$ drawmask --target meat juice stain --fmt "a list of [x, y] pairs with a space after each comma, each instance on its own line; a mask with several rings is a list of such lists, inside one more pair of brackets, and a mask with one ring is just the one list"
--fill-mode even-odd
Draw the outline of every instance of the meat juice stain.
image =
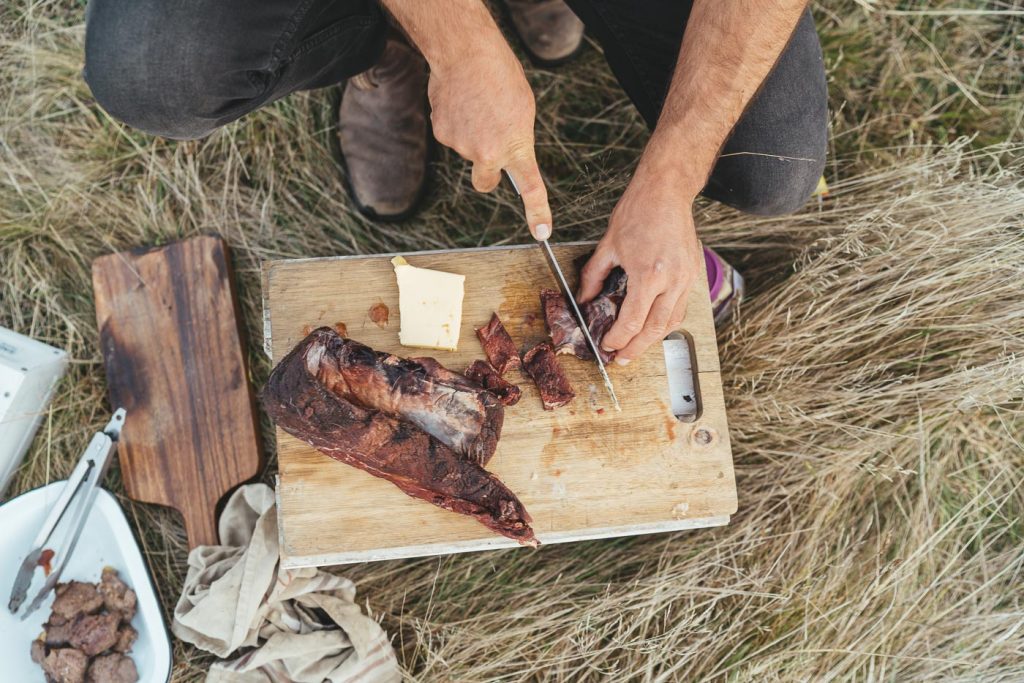
[[372, 322], [382, 329], [386, 328], [389, 323], [389, 316], [390, 312], [388, 307], [384, 302], [379, 302], [372, 305], [368, 311], [368, 316]]
[[338, 334], [343, 337], [347, 338], [348, 336], [347, 325], [343, 322], [340, 321], [335, 323], [333, 327]]
[[42, 567], [44, 571], [44, 575], [48, 577], [52, 571], [52, 560], [55, 554], [54, 550], [46, 548], [42, 551], [36, 565]]

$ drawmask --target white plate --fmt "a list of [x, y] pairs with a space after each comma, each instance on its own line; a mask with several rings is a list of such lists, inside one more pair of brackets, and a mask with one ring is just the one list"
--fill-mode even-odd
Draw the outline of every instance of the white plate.
[[[104, 566], [114, 567], [121, 577], [138, 595], [138, 611], [131, 624], [140, 634], [130, 654], [136, 665], [142, 683], [165, 683], [170, 678], [171, 654], [169, 638], [148, 570], [121, 507], [109, 492], [100, 490], [75, 550], [62, 574], [61, 581], [75, 580], [98, 583]], [[5, 681], [44, 681], [42, 668], [30, 659], [30, 643], [41, 634], [53, 600], [52, 593], [38, 610], [24, 621], [9, 612], [7, 604], [16, 573], [47, 513], [60, 494], [64, 485], [63, 480], [26, 493], [0, 506], [0, 600], [0, 660]], [[43, 583], [43, 570], [37, 569], [25, 603], [30, 602]]]

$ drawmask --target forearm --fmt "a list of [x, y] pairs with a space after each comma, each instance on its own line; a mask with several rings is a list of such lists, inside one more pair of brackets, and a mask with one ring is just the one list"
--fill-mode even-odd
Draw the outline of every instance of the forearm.
[[676, 68], [660, 117], [640, 163], [637, 174], [669, 180], [690, 197], [695, 197], [703, 188], [725, 140], [786, 46], [806, 5], [806, 0], [696, 0], [690, 15]]
[[440, 75], [452, 65], [466, 59], [474, 52], [494, 50], [511, 50], [485, 4], [480, 0], [435, 0], [427, 3], [422, 0], [382, 0], [382, 4], [404, 30], [410, 40], [421, 52], [433, 71]]

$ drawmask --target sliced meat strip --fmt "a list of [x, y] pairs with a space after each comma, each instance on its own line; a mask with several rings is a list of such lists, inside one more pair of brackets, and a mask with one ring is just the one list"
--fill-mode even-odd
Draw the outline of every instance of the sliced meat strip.
[[528, 351], [523, 357], [524, 365], [526, 371], [534, 381], [540, 393], [544, 409], [549, 410], [566, 405], [575, 397], [575, 393], [558, 360], [550, 343], [542, 342]]
[[80, 614], [90, 614], [99, 610], [103, 604], [103, 600], [95, 584], [76, 581], [71, 581], [63, 584], [58, 584], [55, 591], [56, 595], [51, 611], [49, 623], [56, 625], [67, 623]]
[[[395, 419], [379, 411], [367, 409], [348, 400], [340, 392], [328, 390], [320, 380], [322, 357], [328, 353], [323, 335], [310, 335], [288, 354], [273, 371], [262, 394], [262, 400], [269, 414], [281, 428], [332, 458], [392, 482], [408, 495], [424, 500], [444, 509], [471, 516], [492, 530], [526, 545], [537, 545], [527, 512], [515, 495], [496, 478], [474, 462], [456, 453], [445, 444], [420, 430], [416, 425]], [[442, 403], [434, 408], [443, 412], [448, 407]]]
[[[580, 306], [584, 318], [588, 323], [588, 329], [599, 350], [603, 363], [609, 363], [614, 357], [614, 352], [606, 352], [601, 347], [602, 339], [614, 323], [626, 292], [627, 277], [623, 269], [617, 266], [608, 274], [601, 291], [594, 299]], [[569, 353], [585, 360], [589, 360], [593, 358], [583, 333], [571, 312], [569, 304], [558, 290], [542, 289], [540, 296], [545, 319], [556, 353], [560, 354]]]
[[332, 328], [315, 329], [303, 342], [308, 348], [305, 358], [309, 372], [315, 375], [323, 386], [346, 401], [412, 423], [456, 452], [480, 464], [486, 464], [494, 453], [504, 419], [504, 409], [497, 397], [432, 360], [427, 363], [376, 351], [353, 340], [340, 337]]
[[521, 396], [520, 388], [504, 379], [491, 364], [483, 360], [475, 360], [467, 369], [465, 373], [466, 377], [496, 395], [504, 405], [509, 406], [515, 405], [519, 400]]
[[88, 683], [135, 683], [139, 678], [136, 666], [131, 658], [119, 653], [111, 653], [95, 658], [89, 666], [86, 679]]
[[46, 655], [41, 665], [48, 681], [56, 683], [84, 683], [88, 662], [87, 656], [81, 651], [71, 648], [53, 649]]
[[491, 365], [499, 375], [504, 376], [508, 370], [520, 368], [522, 364], [518, 351], [509, 334], [496, 313], [492, 313], [492, 317], [486, 326], [476, 329], [476, 334]]
[[541, 290], [540, 297], [546, 325], [556, 354], [572, 354], [585, 359], [593, 358], [586, 343], [582, 330], [576, 322], [563, 295], [557, 290], [545, 288]]
[[94, 656], [112, 648], [118, 641], [118, 629], [120, 622], [120, 614], [106, 612], [101, 614], [80, 616], [73, 622], [68, 640], [71, 646], [80, 650], [88, 656]]
[[107, 610], [119, 613], [123, 621], [130, 622], [135, 615], [137, 602], [137, 597], [134, 591], [120, 579], [116, 570], [110, 567], [105, 567], [102, 572], [101, 580], [98, 586], [98, 591]]

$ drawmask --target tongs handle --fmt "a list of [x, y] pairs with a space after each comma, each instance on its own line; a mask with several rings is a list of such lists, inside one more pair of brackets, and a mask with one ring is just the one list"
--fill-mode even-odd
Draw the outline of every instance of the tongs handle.
[[118, 409], [103, 431], [95, 434], [77, 464], [37, 535], [16, 579], [9, 608], [16, 612], [27, 592], [36, 563], [57, 527], [64, 518], [69, 508], [73, 508], [60, 548], [53, 548], [57, 562], [48, 576], [42, 588], [21, 618], [24, 619], [41, 605], [46, 596], [56, 585], [67, 562], [74, 550], [92, 507], [116, 446], [126, 415], [125, 409]]

